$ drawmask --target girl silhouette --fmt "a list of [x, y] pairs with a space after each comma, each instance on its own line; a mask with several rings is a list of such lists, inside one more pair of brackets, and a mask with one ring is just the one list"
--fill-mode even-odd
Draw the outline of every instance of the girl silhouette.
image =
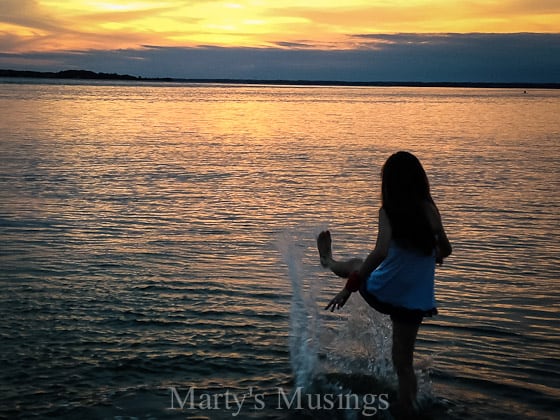
[[348, 279], [345, 286], [329, 303], [326, 308], [332, 311], [342, 308], [352, 293], [358, 291], [368, 304], [381, 313], [390, 315], [393, 329], [392, 358], [399, 382], [398, 410], [405, 417], [413, 416], [417, 393], [417, 381], [413, 366], [413, 355], [416, 336], [423, 317], [437, 314], [434, 292], [435, 265], [451, 254], [452, 249], [443, 227], [439, 212], [431, 196], [428, 178], [419, 160], [410, 153], [401, 151], [390, 156], [382, 168], [382, 206], [379, 212], [378, 234], [374, 250], [363, 260], [356, 258], [345, 261], [333, 260], [330, 231], [320, 232], [317, 241], [321, 264], [339, 276]]

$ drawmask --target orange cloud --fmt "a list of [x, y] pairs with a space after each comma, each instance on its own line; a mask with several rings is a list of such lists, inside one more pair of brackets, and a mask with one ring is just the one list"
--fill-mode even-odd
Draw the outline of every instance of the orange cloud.
[[174, 0], [3, 0], [0, 22], [0, 49], [6, 52], [132, 48], [145, 44], [168, 46], [190, 46], [203, 45], [260, 47], [282, 45], [288, 48], [298, 45], [314, 46], [321, 48], [354, 48], [351, 35], [360, 34], [387, 33], [491, 32], [495, 33], [528, 32], [555, 33], [560, 30], [560, 3], [556, 0], [504, 0], [497, 2], [438, 0], [396, 0], [391, 2], [371, 0], [352, 0], [340, 1], [308, 0], [303, 7], [300, 0], [267, 1], [263, 0], [197, 0], [189, 2]]

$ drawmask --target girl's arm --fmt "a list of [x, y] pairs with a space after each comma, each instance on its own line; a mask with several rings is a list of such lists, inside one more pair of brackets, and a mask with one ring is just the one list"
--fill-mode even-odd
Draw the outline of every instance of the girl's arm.
[[360, 269], [351, 273], [345, 286], [328, 304], [325, 309], [333, 311], [342, 308], [352, 293], [358, 290], [362, 282], [366, 280], [369, 276], [386, 257], [388, 252], [391, 239], [391, 228], [388, 217], [383, 207], [379, 213], [378, 234], [374, 250], [370, 253], [361, 266]]
[[379, 214], [378, 233], [375, 248], [368, 256], [362, 265], [358, 273], [359, 278], [363, 281], [365, 279], [373, 272], [386, 257], [388, 253], [392, 234], [390, 223], [386, 211], [381, 207]]
[[448, 257], [452, 252], [452, 247], [449, 241], [443, 226], [440, 214], [435, 204], [431, 203], [427, 203], [426, 211], [428, 216], [429, 221], [433, 232], [436, 238], [436, 261], [441, 264], [444, 258]]
[[351, 292], [357, 291], [360, 287], [360, 286], [381, 263], [386, 257], [388, 253], [392, 235], [391, 227], [388, 216], [385, 210], [382, 207], [379, 212], [378, 234], [374, 250], [370, 253], [361, 266], [359, 270], [351, 273], [347, 282], [345, 288]]

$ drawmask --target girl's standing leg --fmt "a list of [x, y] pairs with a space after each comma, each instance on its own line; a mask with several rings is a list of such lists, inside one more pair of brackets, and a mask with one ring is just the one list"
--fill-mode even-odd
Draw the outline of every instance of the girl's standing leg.
[[413, 355], [415, 342], [420, 323], [407, 323], [393, 320], [393, 333], [392, 356], [393, 362], [398, 378], [399, 391], [398, 398], [399, 410], [405, 418], [412, 416], [414, 412], [414, 405], [416, 401], [417, 393], [417, 381], [413, 366]]
[[337, 261], [332, 258], [332, 241], [329, 231], [322, 231], [317, 238], [317, 245], [320, 256], [321, 265], [326, 268], [328, 268], [339, 277], [346, 278], [354, 271], [359, 270], [363, 262], [363, 259], [355, 258], [344, 261]]

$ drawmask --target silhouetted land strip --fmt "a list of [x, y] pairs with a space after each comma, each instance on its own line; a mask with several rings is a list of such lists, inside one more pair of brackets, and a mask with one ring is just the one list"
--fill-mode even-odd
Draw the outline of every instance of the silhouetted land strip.
[[58, 72], [20, 71], [16, 70], [0, 70], [0, 77], [32, 78], [53, 79], [73, 79], [96, 80], [141, 80], [135, 76], [125, 75], [121, 75], [113, 73], [100, 73], [84, 70], [66, 70]]
[[73, 80], [115, 80], [147, 82], [160, 82], [210, 84], [241, 84], [258, 85], [262, 84], [271, 85], [330, 86], [363, 86], [408, 87], [458, 87], [481, 88], [512, 88], [529, 89], [533, 88], [548, 89], [560, 89], [560, 83], [516, 83], [480, 82], [415, 82], [411, 81], [403, 82], [392, 81], [364, 82], [336, 81], [324, 80], [320, 81], [306, 80], [280, 80], [258, 79], [239, 79], [217, 78], [210, 79], [192, 78], [188, 79], [178, 78], [148, 78], [112, 73], [100, 73], [84, 70], [67, 70], [56, 72], [49, 72], [6, 70], [0, 69], [0, 77], [7, 78], [29, 78]]

